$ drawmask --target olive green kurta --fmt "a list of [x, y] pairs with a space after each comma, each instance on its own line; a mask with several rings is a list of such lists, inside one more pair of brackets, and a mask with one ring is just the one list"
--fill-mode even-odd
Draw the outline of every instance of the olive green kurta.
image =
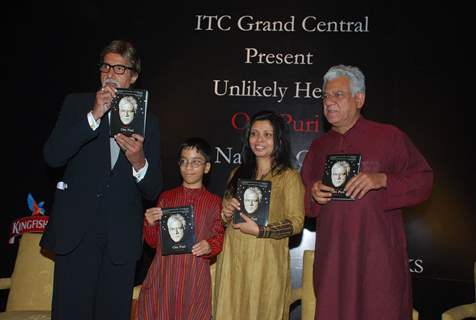
[[[225, 239], [222, 253], [218, 256], [215, 288], [214, 315], [214, 320], [239, 320], [248, 319], [271, 320], [288, 319], [289, 312], [288, 299], [290, 292], [290, 259], [288, 245], [288, 238], [279, 239], [261, 238], [241, 233], [239, 229], [228, 226], [225, 232]], [[278, 175], [267, 174], [263, 180], [270, 180], [272, 184], [269, 217], [269, 224], [287, 219], [293, 224], [293, 234], [301, 233], [304, 220], [304, 188], [300, 175], [296, 170], [288, 169]]]

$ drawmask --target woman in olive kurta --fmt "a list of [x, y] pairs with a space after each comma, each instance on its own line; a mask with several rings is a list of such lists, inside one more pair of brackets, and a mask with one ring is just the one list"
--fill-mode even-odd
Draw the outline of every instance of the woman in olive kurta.
[[[242, 155], [242, 165], [232, 172], [223, 202], [222, 218], [227, 225], [222, 254], [218, 256], [214, 303], [214, 319], [221, 320], [248, 319], [272, 320], [289, 319], [288, 299], [290, 292], [290, 262], [288, 240], [290, 236], [301, 232], [304, 219], [304, 188], [299, 173], [291, 167], [288, 130], [283, 118], [271, 111], [260, 111], [252, 117], [246, 130]], [[254, 221], [243, 215], [244, 223], [232, 224], [231, 217], [235, 210], [242, 212], [238, 201], [233, 195], [238, 178], [247, 178], [271, 181], [272, 185], [268, 225], [259, 227]]]

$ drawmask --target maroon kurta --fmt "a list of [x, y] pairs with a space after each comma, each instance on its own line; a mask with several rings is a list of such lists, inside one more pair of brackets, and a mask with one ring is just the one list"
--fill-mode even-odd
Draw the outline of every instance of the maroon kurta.
[[[356, 124], [343, 135], [332, 130], [313, 142], [303, 164], [301, 172], [306, 189], [306, 215], [316, 217], [316, 227], [317, 233], [314, 275], [314, 285], [317, 297], [316, 319], [404, 320], [411, 319], [412, 302], [411, 281], [409, 270], [406, 239], [401, 208], [417, 204], [428, 198], [432, 187], [433, 173], [427, 162], [405, 134], [395, 127], [370, 121], [360, 117]], [[387, 188], [369, 191], [362, 199], [353, 201], [332, 201], [325, 205], [320, 205], [312, 200], [310, 190], [314, 182], [322, 179], [324, 164], [327, 154], [361, 153], [361, 172], [374, 173], [385, 173], [387, 177]]]
[[193, 205], [195, 216], [195, 228], [196, 242], [207, 240], [211, 246], [212, 250], [208, 256], [196, 257], [191, 254], [186, 254], [162, 256], [161, 251], [160, 230], [159, 226], [149, 226], [145, 220], [144, 227], [144, 236], [147, 243], [151, 246], [156, 248], [156, 254], [143, 283], [138, 303], [137, 312], [139, 320], [163, 320], [174, 319], [179, 320], [198, 319], [211, 319], [211, 283], [209, 258], [217, 255], [222, 249], [224, 230], [220, 217], [221, 207], [221, 198], [209, 192], [204, 188], [198, 189], [189, 189], [181, 186], [161, 193], [158, 203], [158, 207], [173, 207], [189, 205]]

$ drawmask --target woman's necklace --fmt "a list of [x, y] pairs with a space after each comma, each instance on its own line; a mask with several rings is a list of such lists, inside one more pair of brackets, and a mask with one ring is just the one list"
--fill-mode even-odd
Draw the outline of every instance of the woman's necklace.
[[261, 180], [267, 175], [271, 172], [272, 168], [269, 168], [264, 174], [258, 175], [258, 174], [257, 172], [256, 178], [257, 180]]

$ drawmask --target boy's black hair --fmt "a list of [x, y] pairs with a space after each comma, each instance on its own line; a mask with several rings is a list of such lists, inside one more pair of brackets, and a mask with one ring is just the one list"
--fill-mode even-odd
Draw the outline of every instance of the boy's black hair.
[[212, 149], [208, 142], [204, 139], [200, 137], [192, 137], [186, 140], [180, 145], [178, 155], [180, 159], [180, 157], [183, 150], [188, 148], [192, 148], [196, 149], [199, 153], [203, 155], [206, 161], [207, 162], [211, 162], [212, 150]]

